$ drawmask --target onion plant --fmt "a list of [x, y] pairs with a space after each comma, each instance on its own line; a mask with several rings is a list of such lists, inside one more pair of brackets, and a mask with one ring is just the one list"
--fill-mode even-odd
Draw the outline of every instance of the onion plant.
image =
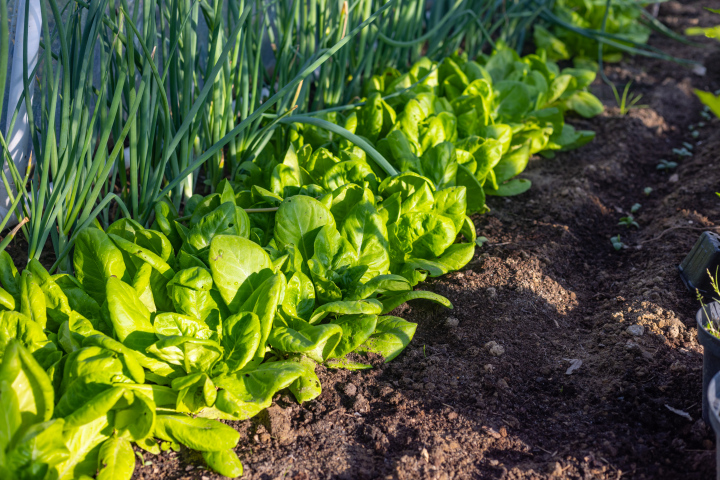
[[[542, 11], [542, 5], [522, 0], [507, 2], [476, 0], [421, 0], [398, 3], [396, 7], [385, 12], [369, 27], [361, 31], [354, 43], [355, 48], [342, 50], [329, 62], [322, 66], [304, 87], [300, 97], [300, 105], [314, 111], [348, 103], [362, 94], [362, 80], [391, 68], [404, 70], [423, 56], [438, 60], [460, 49], [473, 59], [487, 45], [492, 46], [499, 39], [512, 46], [521, 47], [527, 31]], [[282, 79], [293, 75], [293, 68], [298, 68], [297, 58], [304, 59], [316, 44], [323, 45], [330, 43], [384, 5], [380, 0], [360, 0], [349, 3], [341, 0], [297, 2], [290, 0], [279, 0], [268, 3], [270, 25], [269, 32], [275, 69], [272, 79]], [[308, 22], [313, 22], [317, 26], [309, 29]]]
[[[157, 202], [167, 195], [177, 208], [194, 191], [198, 168], [209, 160], [205, 181], [212, 187], [223, 176], [226, 151], [234, 163], [242, 157], [238, 152], [250, 152], [268, 140], [273, 122], [263, 125], [263, 113], [272, 107], [279, 116], [295, 107], [301, 83], [353, 37], [393, 5], [392, 0], [332, 44], [318, 46], [307, 58], [296, 60], [301, 67], [290, 77], [271, 80], [259, 63], [264, 30], [268, 21], [257, 4], [230, 3], [225, 8], [224, 1], [172, 0], [165, 2], [142, 2], [131, 6], [124, 0], [111, 9], [108, 0], [70, 1], [61, 13], [56, 0], [49, 0], [43, 13], [43, 37], [40, 75], [29, 71], [25, 60], [24, 83], [26, 97], [33, 87], [41, 92], [41, 115], [37, 119], [28, 111], [35, 159], [32, 171], [18, 172], [9, 158], [4, 138], [0, 134], [1, 158], [7, 162], [19, 191], [13, 202], [21, 216], [30, 220], [20, 226], [29, 244], [28, 259], [38, 258], [49, 237], [52, 241], [56, 262], [54, 269], [68, 270], [67, 256], [79, 232], [97, 220], [106, 225], [121, 215], [149, 224]], [[205, 44], [197, 37], [200, 12], [210, 29]], [[0, 62], [7, 59], [7, 31], [2, 31]], [[60, 49], [55, 54], [49, 46], [59, 39]], [[207, 46], [207, 57], [202, 58], [202, 44]], [[50, 14], [55, 26], [50, 32]], [[1, 174], [5, 186], [10, 182]]]

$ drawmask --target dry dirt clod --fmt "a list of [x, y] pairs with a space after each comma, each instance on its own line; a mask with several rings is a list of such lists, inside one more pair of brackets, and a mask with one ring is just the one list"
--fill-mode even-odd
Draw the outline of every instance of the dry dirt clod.
[[667, 330], [667, 334], [668, 338], [674, 339], [678, 337], [680, 332], [679, 331], [679, 327], [676, 325], [670, 325]]
[[262, 412], [257, 416], [257, 420], [260, 424], [260, 430], [264, 427], [269, 433], [261, 433], [259, 438], [263, 443], [268, 442], [271, 436], [275, 438], [282, 444], [287, 444], [292, 443], [295, 439], [296, 435], [293, 431], [291, 421], [288, 412], [276, 405], [273, 405]]
[[456, 317], [450, 316], [445, 321], [445, 325], [450, 328], [454, 328], [458, 326], [459, 325], [459, 321]]
[[345, 385], [344, 389], [344, 393], [349, 396], [352, 397], [356, 395], [357, 391], [357, 387], [352, 383], [349, 383]]
[[354, 410], [359, 413], [366, 413], [370, 411], [370, 405], [368, 400], [362, 395], [358, 395], [355, 400], [354, 406]]
[[681, 362], [677, 361], [672, 364], [671, 363], [670, 370], [672, 372], [683, 372], [686, 370], [686, 366]]
[[493, 287], [488, 287], [486, 290], [486, 292], [489, 298], [492, 298], [490, 299], [497, 297], [497, 290]]

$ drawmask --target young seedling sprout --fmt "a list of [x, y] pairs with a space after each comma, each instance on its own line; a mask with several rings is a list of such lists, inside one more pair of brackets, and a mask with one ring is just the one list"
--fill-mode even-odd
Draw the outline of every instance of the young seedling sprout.
[[630, 226], [634, 226], [634, 227], [639, 229], [639, 224], [635, 221], [633, 215], [629, 215], [625, 217], [621, 217], [618, 224], [620, 226], [625, 226], [629, 228]]
[[[691, 151], [687, 147], [687, 146], [682, 147], [684, 148], [673, 148], [672, 151], [675, 155], [682, 157], [690, 157], [693, 155]], [[689, 144], [685, 144], [683, 145], [687, 145]]]
[[665, 159], [661, 159], [659, 164], [655, 167], [659, 170], [663, 170], [666, 172], [677, 167], [678, 166], [677, 162], [671, 161], [669, 161]]
[[615, 237], [611, 237], [611, 239], [610, 239], [614, 249], [618, 251], [626, 247], [626, 246], [621, 240], [621, 238], [619, 234]]
[[631, 213], [635, 213], [640, 209], [642, 205], [638, 203], [635, 203], [631, 208]]

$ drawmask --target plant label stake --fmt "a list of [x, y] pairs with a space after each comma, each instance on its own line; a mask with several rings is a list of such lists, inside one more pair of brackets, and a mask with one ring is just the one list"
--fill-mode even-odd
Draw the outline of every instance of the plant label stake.
[[713, 290], [710, 275], [714, 278], [719, 273], [720, 261], [720, 236], [712, 232], [707, 231], [702, 233], [700, 237], [692, 249], [678, 267], [681, 278], [689, 290], [693, 291], [697, 290], [703, 295], [710, 294]]

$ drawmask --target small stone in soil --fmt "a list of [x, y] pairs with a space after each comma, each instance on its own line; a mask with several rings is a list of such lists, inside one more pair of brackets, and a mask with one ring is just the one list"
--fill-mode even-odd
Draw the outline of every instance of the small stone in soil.
[[486, 372], [491, 373], [493, 372], [494, 368], [495, 367], [491, 364], [487, 364], [483, 367]]
[[488, 297], [493, 298], [497, 296], [497, 292], [495, 288], [493, 287], [488, 287], [486, 290]]
[[349, 383], [345, 386], [344, 391], [344, 393], [350, 397], [354, 396], [357, 392], [357, 388], [354, 384], [350, 383]]
[[504, 389], [508, 389], [509, 388], [508, 384], [504, 379], [500, 379], [497, 383], [497, 386]]
[[450, 328], [453, 328], [458, 326], [459, 325], [459, 321], [456, 317], [450, 316], [445, 321], [445, 325]]
[[644, 327], [640, 325], [634, 324], [635, 325], [630, 325], [627, 329], [628, 333], [634, 336], [642, 336], [644, 333]]
[[491, 341], [487, 343], [486, 342], [485, 347], [492, 356], [498, 357], [504, 354], [505, 350], [503, 346], [494, 341]]

